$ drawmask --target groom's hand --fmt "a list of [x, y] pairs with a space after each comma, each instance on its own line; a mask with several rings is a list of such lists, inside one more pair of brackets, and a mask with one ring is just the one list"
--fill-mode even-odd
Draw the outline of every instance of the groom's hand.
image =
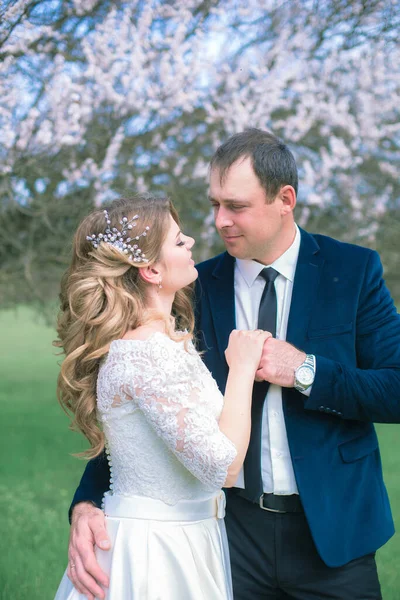
[[285, 341], [278, 340], [271, 337], [265, 341], [261, 358], [260, 364], [255, 377], [256, 381], [261, 381], [265, 380], [272, 384], [276, 384], [283, 387], [293, 387], [294, 383], [294, 371], [303, 363], [306, 358], [306, 354]]
[[110, 542], [106, 531], [104, 513], [90, 503], [83, 502], [76, 505], [73, 509], [68, 554], [69, 560], [67, 574], [76, 589], [90, 600], [101, 599], [105, 599], [105, 594], [100, 585], [108, 588], [109, 582], [108, 577], [101, 569], [97, 562], [94, 550], [95, 545], [104, 550], [110, 549]]

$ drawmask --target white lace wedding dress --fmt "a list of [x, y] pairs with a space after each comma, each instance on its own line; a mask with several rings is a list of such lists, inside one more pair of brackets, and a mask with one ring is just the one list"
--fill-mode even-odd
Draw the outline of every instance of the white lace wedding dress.
[[[183, 342], [175, 342], [162, 333], [155, 333], [147, 340], [117, 340], [111, 343], [109, 352], [100, 369], [97, 389], [99, 414], [105, 433], [111, 473], [110, 491], [105, 495], [104, 507], [112, 548], [109, 552], [97, 550], [97, 557], [101, 566], [111, 576], [106, 598], [110, 600], [227, 600], [232, 598], [229, 557], [223, 518], [224, 512], [222, 486], [226, 478], [228, 467], [237, 455], [234, 445], [218, 428], [218, 420], [223, 404], [223, 398], [214, 380], [190, 341], [187, 351]], [[76, 600], [85, 598], [74, 589], [65, 573], [56, 596], [56, 600]]]

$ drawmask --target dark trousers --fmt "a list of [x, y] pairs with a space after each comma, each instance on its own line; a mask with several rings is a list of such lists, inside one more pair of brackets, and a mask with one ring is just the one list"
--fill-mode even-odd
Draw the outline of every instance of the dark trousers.
[[263, 510], [258, 506], [237, 495], [234, 490], [227, 490], [227, 508], [225, 520], [229, 542], [232, 569], [234, 600], [382, 600], [374, 553], [352, 561], [344, 566], [335, 568], [327, 567], [318, 554], [310, 533], [304, 514], [292, 513], [279, 514]]

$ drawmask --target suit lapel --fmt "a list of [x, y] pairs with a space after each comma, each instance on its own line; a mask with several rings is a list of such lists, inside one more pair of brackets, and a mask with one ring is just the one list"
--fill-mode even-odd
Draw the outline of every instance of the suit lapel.
[[321, 255], [319, 246], [313, 236], [301, 229], [301, 240], [298, 259], [295, 273], [286, 339], [290, 343], [300, 348], [304, 347], [308, 326], [310, 320], [313, 307], [316, 300], [317, 289], [324, 260]]
[[219, 352], [223, 360], [225, 360], [224, 353], [228, 345], [229, 336], [231, 332], [235, 327], [234, 275], [234, 258], [225, 252], [216, 266], [212, 274], [212, 278], [209, 283], [207, 290], [209, 296], [213, 323]]

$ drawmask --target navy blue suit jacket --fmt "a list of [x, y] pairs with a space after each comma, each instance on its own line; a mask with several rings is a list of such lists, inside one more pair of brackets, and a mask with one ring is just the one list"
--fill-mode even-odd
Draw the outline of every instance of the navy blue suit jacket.
[[[355, 558], [375, 551], [393, 535], [394, 529], [389, 502], [382, 475], [380, 454], [373, 422], [391, 423], [400, 422], [400, 319], [382, 279], [382, 268], [377, 252], [301, 231], [301, 244], [295, 276], [286, 340], [303, 351], [316, 355], [316, 377], [309, 398], [293, 389], [283, 388], [283, 406], [289, 445], [298, 488], [312, 535], [321, 558], [329, 566], [340, 566]], [[203, 358], [223, 393], [225, 388], [228, 369], [224, 355], [230, 333], [235, 326], [234, 281], [234, 258], [225, 253], [198, 265], [199, 276], [196, 294], [196, 321], [200, 349], [205, 351]], [[108, 467], [104, 456], [89, 462], [72, 504], [88, 499], [100, 504], [102, 494], [108, 487]]]

